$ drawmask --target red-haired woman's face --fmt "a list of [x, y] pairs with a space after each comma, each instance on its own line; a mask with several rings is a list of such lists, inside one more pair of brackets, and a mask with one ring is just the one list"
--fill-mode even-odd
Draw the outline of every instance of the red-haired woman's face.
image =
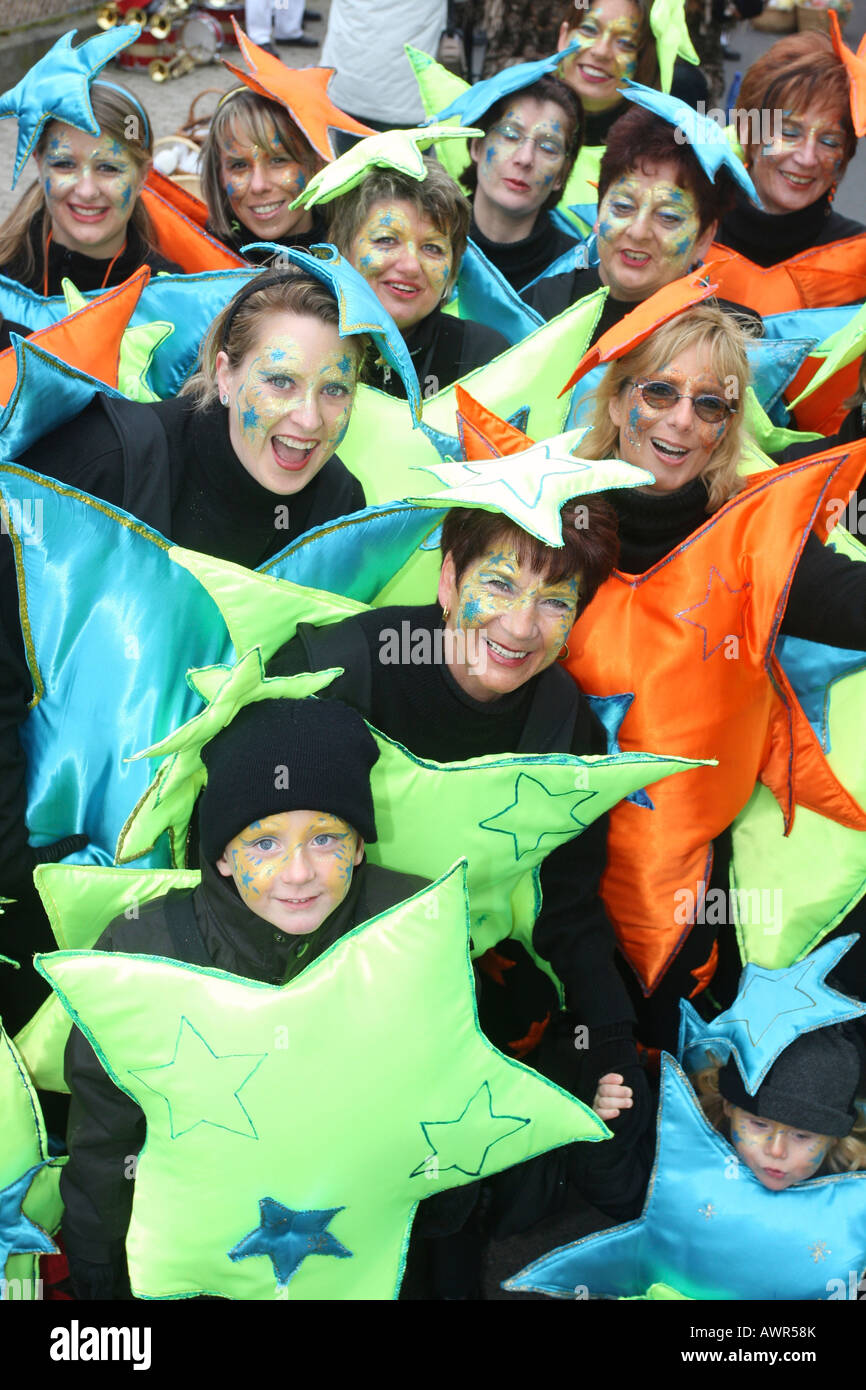
[[580, 44], [578, 51], [563, 62], [559, 75], [579, 96], [586, 110], [590, 112], [602, 111], [617, 105], [622, 99], [617, 91], [624, 81], [634, 77], [640, 51], [641, 16], [638, 7], [630, 0], [597, 0], [586, 10], [575, 10], [574, 23], [562, 22], [557, 46], [561, 50], [577, 40]]
[[784, 112], [774, 131], [775, 138], [767, 144], [753, 146], [749, 168], [764, 209], [774, 215], [802, 210], [824, 196], [841, 175], [845, 158], [846, 136], [839, 111], [816, 103]]

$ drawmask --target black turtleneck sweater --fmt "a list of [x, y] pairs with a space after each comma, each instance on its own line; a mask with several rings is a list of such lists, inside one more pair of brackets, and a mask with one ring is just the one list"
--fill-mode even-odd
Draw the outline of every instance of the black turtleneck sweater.
[[[48, 249], [47, 295], [53, 296], [62, 294], [62, 279], [69, 279], [79, 291], [86, 292], [119, 285], [143, 265], [149, 265], [154, 275], [160, 272], [181, 273], [181, 268], [147, 246], [131, 221], [127, 225], [126, 245], [112, 266], [111, 258], [96, 259], [62, 246], [52, 239]], [[45, 293], [45, 265], [43, 257], [43, 213], [38, 213], [30, 225], [29, 237], [35, 260], [35, 270], [28, 276], [24, 275], [22, 261], [18, 258], [0, 267], [0, 274], [14, 280], [41, 295]], [[32, 331], [26, 327], [6, 319], [0, 326], [0, 350], [10, 345], [9, 333], [13, 331], [25, 336]]]
[[722, 220], [717, 238], [719, 244], [729, 247], [761, 267], [771, 267], [815, 246], [825, 245], [861, 234], [866, 230], [863, 224], [833, 211], [829, 193], [802, 210], [784, 214], [773, 214], [757, 209], [742, 192], [738, 192], [736, 206]]
[[485, 236], [478, 226], [473, 215], [469, 237], [517, 292], [541, 275], [553, 262], [576, 245], [579, 238], [570, 236], [553, 222], [548, 212], [539, 212], [530, 235], [516, 242], [496, 242]]
[[[313, 934], [292, 937], [256, 915], [242, 902], [231, 879], [222, 877], [210, 863], [203, 865], [201, 886], [194, 890], [177, 891], [142, 906], [136, 919], [116, 918], [96, 942], [96, 949], [157, 956], [213, 968], [273, 986], [288, 982], [350, 930], [425, 888], [427, 880], [363, 863], [355, 870], [347, 896]], [[128, 1159], [140, 1151], [145, 1135], [145, 1118], [138, 1104], [113, 1084], [84, 1035], [74, 1028], [66, 1049], [65, 1076], [72, 1094], [68, 1135], [70, 1157], [62, 1178], [64, 1204], [63, 1237], [78, 1297], [119, 1297], [124, 1279], [123, 1247], [131, 1212], [134, 1184], [129, 1178]], [[195, 918], [190, 940], [180, 943], [167, 917], [166, 903], [173, 899]]]
[[[475, 368], [485, 365], [510, 347], [509, 341], [497, 330], [472, 320], [460, 319], [445, 313], [438, 307], [418, 323], [403, 331], [403, 337], [415, 367], [423, 395], [429, 396], [450, 385]], [[367, 383], [397, 398], [406, 399], [406, 392], [401, 377], [380, 359], [374, 360], [370, 354], [361, 374]]]
[[309, 250], [311, 246], [328, 241], [327, 225], [316, 208], [312, 214], [313, 219], [311, 228], [304, 232], [295, 232], [283, 237], [266, 237], [260, 232], [251, 230], [236, 218], [231, 220], [231, 235], [222, 237], [209, 221], [205, 231], [238, 254], [244, 254], [247, 261], [254, 265], [268, 265], [273, 257], [273, 253], [262, 251], [243, 253], [242, 248], [246, 245], [263, 241], [272, 240], [283, 246]]

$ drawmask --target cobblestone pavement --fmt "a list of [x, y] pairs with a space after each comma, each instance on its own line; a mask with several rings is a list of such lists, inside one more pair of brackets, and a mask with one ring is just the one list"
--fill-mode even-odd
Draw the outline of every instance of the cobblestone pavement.
[[[235, 78], [218, 63], [196, 69], [181, 78], [158, 84], [151, 80], [146, 70], [119, 69], [116, 64], [110, 68], [114, 78], [129, 86], [148, 111], [157, 137], [174, 133], [186, 122], [192, 100], [210, 87], [222, 92], [235, 84]], [[866, 154], [862, 150], [852, 163], [836, 197], [835, 207], [844, 214], [866, 222]], [[731, 33], [730, 46], [741, 53], [741, 59], [725, 63], [725, 83], [727, 91], [736, 71], [743, 72], [774, 40], [774, 36], [757, 32], [747, 23], [742, 23]], [[9, 190], [16, 140], [16, 122], [4, 119], [0, 124], [0, 220], [7, 216], [19, 195]], [[845, 30], [847, 42], [855, 48], [860, 35], [866, 31], [866, 0], [854, 0], [854, 13]], [[286, 65], [309, 66], [319, 62], [320, 50], [299, 49], [283, 46], [278, 50]], [[322, 22], [306, 24], [306, 33], [322, 42], [331, 0], [315, 0], [314, 8], [322, 13]], [[32, 166], [23, 172], [18, 186], [23, 192], [32, 178]], [[206, 109], [216, 103], [218, 96], [202, 97], [202, 106]], [[225, 54], [232, 62], [238, 58], [237, 49], [230, 49]]]

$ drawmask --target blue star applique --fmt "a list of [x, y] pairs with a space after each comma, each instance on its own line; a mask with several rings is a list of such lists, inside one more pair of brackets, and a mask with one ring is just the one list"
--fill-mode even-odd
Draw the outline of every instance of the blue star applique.
[[815, 1029], [866, 1015], [866, 1006], [826, 985], [826, 976], [858, 938], [851, 935], [826, 942], [804, 959], [787, 968], [773, 970], [747, 963], [742, 975], [740, 988], [732, 1006], [707, 1024], [686, 1001], [681, 1001], [679, 1053], [686, 1060], [689, 1049], [713, 1047], [733, 1054], [748, 1092], [754, 1095], [776, 1059], [798, 1036]]
[[849, 1270], [862, 1270], [866, 1248], [866, 1171], [817, 1177], [781, 1191], [768, 1190], [738, 1157], [730, 1144], [709, 1125], [683, 1072], [672, 1058], [663, 1053], [656, 1153], [644, 1208], [639, 1219], [590, 1236], [552, 1252], [504, 1283], [508, 1291], [539, 1291], [563, 1298], [642, 1296], [654, 1284], [663, 1283], [689, 1298], [704, 1300], [827, 1300], [830, 1290], [847, 1284]]
[[77, 30], [64, 34], [42, 58], [30, 69], [16, 86], [0, 97], [0, 118], [16, 116], [19, 122], [13, 188], [46, 123], [56, 120], [95, 135], [101, 134], [90, 101], [90, 83], [97, 73], [120, 52], [137, 39], [140, 33], [140, 26], [124, 25], [96, 35], [73, 49], [71, 42]]
[[238, 1095], [267, 1054], [217, 1055], [188, 1019], [182, 1016], [172, 1060], [162, 1065], [132, 1070], [130, 1074], [141, 1080], [150, 1089], [164, 1098], [168, 1107], [172, 1139], [204, 1123], [258, 1139], [258, 1135], [252, 1120]]
[[496, 1144], [521, 1130], [531, 1122], [527, 1117], [494, 1114], [489, 1082], [485, 1080], [468, 1102], [459, 1116], [454, 1120], [421, 1122], [421, 1127], [431, 1147], [430, 1154], [411, 1172], [413, 1177], [429, 1173], [432, 1163], [438, 1174], [453, 1168], [469, 1176], [478, 1176], [481, 1172], [490, 1149]]
[[[604, 728], [607, 739], [607, 754], [617, 755], [622, 753], [618, 735], [623, 720], [635, 698], [634, 692], [624, 692], [608, 696], [586, 695], [587, 701]], [[653, 803], [647, 792], [641, 788], [627, 796], [626, 800], [650, 810], [654, 809]]]
[[480, 828], [512, 836], [516, 860], [538, 848], [545, 835], [568, 837], [572, 832], [568, 828], [544, 829], [551, 803], [567, 798], [574, 800], [570, 810], [571, 819], [579, 826], [586, 824], [575, 814], [577, 807], [598, 793], [589, 790], [552, 794], [541, 782], [527, 773], [520, 773], [515, 783], [513, 802], [497, 814], [480, 822]]
[[22, 1211], [22, 1204], [26, 1197], [35, 1174], [45, 1165], [40, 1163], [32, 1167], [19, 1179], [0, 1191], [0, 1276], [2, 1276], [8, 1259], [13, 1254], [57, 1254], [57, 1246], [43, 1230], [32, 1222]]
[[309, 1255], [327, 1255], [339, 1258], [347, 1258], [353, 1255], [327, 1228], [331, 1221], [344, 1207], [307, 1211], [296, 1211], [268, 1196], [259, 1200], [260, 1214], [260, 1225], [246, 1236], [227, 1254], [233, 1262], [261, 1254], [271, 1259], [279, 1287], [285, 1287]]
[[[748, 595], [751, 585], [747, 582], [738, 589], [732, 589], [715, 566], [711, 566], [704, 598], [673, 615], [700, 630], [703, 635], [703, 658], [704, 662], [731, 638], [742, 639], [744, 635], [744, 618], [745, 600], [739, 599], [739, 595]], [[707, 608], [706, 618], [712, 619], [712, 636], [710, 632], [710, 621], [701, 622], [697, 616], [693, 619], [685, 615], [692, 613], [697, 615], [703, 608]], [[736, 601], [731, 604], [727, 599]]]

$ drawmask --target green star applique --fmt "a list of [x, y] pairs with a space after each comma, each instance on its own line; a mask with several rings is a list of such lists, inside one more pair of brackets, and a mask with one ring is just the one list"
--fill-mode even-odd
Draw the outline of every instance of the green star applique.
[[[480, 823], [482, 829], [509, 836], [513, 842], [515, 859], [519, 859], [531, 851], [539, 849], [543, 840], [550, 836], [568, 838], [576, 833], [568, 824], [561, 829], [546, 829], [544, 824], [550, 820], [552, 809], [558, 815], [565, 813], [569, 821], [582, 830], [589, 823], [576, 815], [577, 808], [597, 795], [592, 791], [551, 793], [540, 781], [526, 773], [520, 773], [514, 785], [514, 800], [506, 808]], [[554, 809], [550, 804], [553, 797], [558, 803]]]
[[259, 1138], [239, 1095], [266, 1055], [218, 1055], [187, 1017], [182, 1017], [171, 1059], [130, 1073], [164, 1099], [168, 1108], [171, 1137], [177, 1138], [201, 1123]]
[[426, 178], [427, 168], [422, 154], [433, 144], [457, 138], [464, 140], [485, 134], [481, 129], [438, 125], [419, 129], [392, 130], [362, 139], [345, 154], [318, 172], [290, 206], [309, 208], [319, 203], [328, 202], [356, 187], [372, 168], [393, 168], [420, 182]]

